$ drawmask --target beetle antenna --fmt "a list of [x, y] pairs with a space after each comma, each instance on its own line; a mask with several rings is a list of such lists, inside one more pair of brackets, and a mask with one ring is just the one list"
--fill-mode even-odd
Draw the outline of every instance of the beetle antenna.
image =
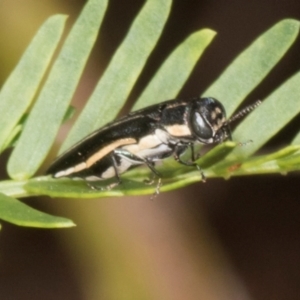
[[236, 114], [232, 116], [232, 117], [228, 119], [226, 123], [228, 124], [238, 119], [243, 117], [252, 111], [262, 103], [262, 101], [261, 100], [257, 100], [254, 104], [248, 106], [243, 109]]

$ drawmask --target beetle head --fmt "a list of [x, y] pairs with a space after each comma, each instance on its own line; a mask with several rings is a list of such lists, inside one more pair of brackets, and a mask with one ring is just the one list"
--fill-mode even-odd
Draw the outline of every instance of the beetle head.
[[231, 134], [230, 123], [237, 119], [243, 117], [257, 107], [261, 102], [260, 100], [249, 106], [240, 111], [229, 119], [226, 119], [226, 112], [224, 106], [217, 100], [208, 96], [207, 98], [201, 98], [196, 101], [195, 106], [192, 112], [191, 117], [191, 124], [193, 132], [196, 136], [197, 140], [202, 143], [207, 144], [220, 143], [226, 140], [231, 140], [232, 138]]

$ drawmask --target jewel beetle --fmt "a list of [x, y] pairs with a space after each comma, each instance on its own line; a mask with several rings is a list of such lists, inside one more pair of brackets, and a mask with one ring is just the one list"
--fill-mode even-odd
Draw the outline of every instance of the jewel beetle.
[[[120, 174], [140, 165], [146, 165], [151, 171], [154, 177], [158, 177], [157, 194], [161, 180], [161, 176], [155, 167], [155, 163], [169, 157], [173, 156], [176, 161], [184, 165], [198, 168], [204, 182], [205, 176], [199, 165], [196, 164], [194, 145], [201, 144], [217, 144], [231, 139], [230, 123], [234, 120], [243, 116], [253, 110], [261, 102], [258, 101], [242, 110], [231, 118], [227, 120], [225, 109], [219, 101], [211, 97], [195, 98], [184, 100], [178, 99], [166, 101], [128, 114], [108, 124], [92, 133], [65, 152], [54, 161], [46, 173], [55, 178], [67, 177], [84, 179], [91, 187], [95, 187], [90, 182], [114, 178], [116, 182], [105, 187], [110, 188], [121, 183]], [[191, 159], [187, 161], [182, 160], [181, 156], [189, 147], [191, 151]]]

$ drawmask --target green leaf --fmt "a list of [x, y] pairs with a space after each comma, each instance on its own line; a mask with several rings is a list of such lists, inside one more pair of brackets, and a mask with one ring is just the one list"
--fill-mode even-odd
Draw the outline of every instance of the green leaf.
[[249, 144], [244, 147], [240, 147], [234, 150], [231, 155], [234, 156], [239, 156], [247, 157], [254, 153], [259, 149], [270, 139], [277, 133], [300, 112], [300, 103], [299, 99], [300, 89], [300, 72], [299, 72], [287, 81], [264, 100], [262, 104], [241, 123], [234, 132], [234, 138], [239, 141], [244, 141], [252, 139], [253, 143]]
[[[246, 142], [252, 138], [254, 143], [248, 143], [243, 146], [238, 146], [234, 143], [228, 142], [217, 146], [200, 158], [197, 162], [204, 170], [206, 177], [221, 177], [228, 178], [235, 175], [257, 174], [275, 172], [285, 172], [295, 170], [295, 166], [289, 162], [299, 162], [298, 147], [285, 148], [281, 151], [256, 158], [249, 157], [298, 113], [299, 107], [297, 100], [300, 85], [298, 83], [300, 78], [297, 74], [280, 87], [243, 121], [234, 134], [234, 139], [240, 142]], [[233, 93], [235, 99], [246, 95], [260, 82], [256, 79], [262, 80], [293, 42], [300, 24], [295, 21], [287, 20], [279, 23], [260, 37], [233, 62], [213, 86], [225, 91], [227, 83], [223, 85], [229, 74], [242, 78], [246, 69], [250, 69], [245, 78], [245, 84], [236, 85], [237, 92]], [[31, 181], [24, 185], [24, 189], [33, 194], [44, 194], [53, 196], [84, 198], [145, 194], [150, 194], [154, 192], [155, 186], [148, 186], [142, 181], [151, 175], [148, 169], [138, 168], [122, 175], [123, 184], [107, 191], [105, 187], [115, 180], [99, 182], [95, 185], [99, 188], [104, 188], [103, 191], [92, 189], [84, 182], [74, 181], [68, 179], [56, 180], [46, 178], [36, 181]], [[163, 166], [157, 169], [163, 174], [163, 184], [160, 191], [172, 190], [201, 180], [199, 171], [178, 164], [171, 158], [164, 161]], [[160, 95], [155, 89], [156, 85], [160, 89], [164, 86], [159, 84], [159, 79], [170, 76], [161, 76], [166, 69], [169, 73], [166, 62], [150, 84], [153, 88], [153, 94]], [[280, 43], [280, 49], [273, 50], [275, 43]], [[188, 74], [190, 67], [185, 70], [182, 66], [182, 72]], [[172, 61], [172, 57], [176, 57], [175, 51], [168, 61]], [[174, 62], [173, 67], [174, 74], [177, 68]], [[257, 55], [265, 58], [256, 59]], [[151, 88], [146, 94], [151, 95]], [[178, 49], [187, 45], [183, 43]], [[263, 62], [268, 59], [272, 61]], [[258, 74], [260, 71], [264, 75]], [[233, 78], [233, 82], [237, 81]]]
[[246, 97], [267, 75], [283, 56], [293, 43], [295, 40], [299, 32], [299, 21], [287, 19], [278, 23], [256, 39], [250, 46], [239, 55], [221, 75], [203, 94], [205, 96], [215, 97], [221, 101], [226, 108], [227, 114], [230, 116], [237, 107]]
[[60, 39], [66, 20], [66, 16], [58, 15], [49, 18], [42, 26], [37, 33], [23, 55], [23, 56], [3, 86], [0, 95], [0, 109], [1, 113], [0, 124], [0, 153], [10, 144], [7, 141], [9, 137], [28, 108], [32, 101], [45, 72], [48, 66]]
[[46, 228], [57, 228], [72, 227], [76, 225], [72, 221], [65, 218], [53, 216], [39, 211], [13, 198], [0, 193], [0, 219], [4, 220], [10, 223], [21, 226], [33, 227]]
[[22, 130], [23, 126], [24, 125], [19, 124], [14, 127], [14, 128], [10, 133], [10, 134], [5, 142], [4, 144], [3, 142], [3, 149], [5, 149], [14, 146], [15, 142], [16, 142], [17, 138]]
[[[98, 31], [107, 5], [107, 1], [101, 0], [90, 0], [85, 6], [81, 14], [74, 25], [65, 42], [60, 53], [53, 66], [45, 84], [31, 112], [25, 125], [24, 130], [10, 158], [8, 165], [8, 171], [10, 176], [15, 179], [20, 180], [28, 178], [35, 173], [48, 153], [67, 110], [90, 52], [97, 37]], [[41, 53], [36, 53], [37, 57]]]
[[[257, 173], [270, 171], [270, 164], [271, 162], [273, 168], [276, 168], [278, 172], [280, 169], [280, 165], [286, 165], [287, 169], [285, 170], [293, 170], [289, 164], [288, 162], [290, 161], [293, 156], [293, 161], [295, 157], [299, 156], [299, 151], [300, 147], [291, 145], [291, 146], [286, 147], [276, 152], [269, 154], [266, 155], [253, 157], [247, 164], [247, 162], [243, 164], [242, 168], [254, 171]], [[266, 169], [266, 164], [268, 164], [268, 166]], [[281, 170], [284, 172], [285, 168]]]
[[[111, 190], [106, 188], [110, 183], [115, 182], [115, 179], [107, 180], [94, 183], [94, 190], [85, 181], [81, 180], [75, 181], [71, 179], [54, 179], [47, 177], [42, 177], [30, 180], [23, 188], [32, 194], [43, 195], [47, 195], [53, 197], [80, 198], [97, 198], [110, 196], [112, 197], [128, 195], [139, 195], [154, 194], [156, 181], [151, 185], [145, 184], [144, 180], [152, 177], [151, 172], [145, 168], [138, 168], [122, 175], [122, 183]], [[163, 175], [163, 184], [160, 190], [165, 191], [173, 190], [201, 180], [201, 173], [193, 167], [182, 166], [171, 158], [163, 162], [163, 166], [157, 168], [159, 172]], [[199, 162], [208, 168], [216, 162], [223, 160], [226, 155], [231, 152], [235, 145], [233, 142], [226, 142], [214, 148], [206, 155], [200, 158]], [[205, 174], [214, 177], [214, 172], [205, 169]]]
[[150, 105], [159, 103], [164, 100], [175, 98], [190, 75], [197, 62], [213, 39], [216, 33], [208, 28], [194, 33], [190, 36], [171, 53], [154, 76], [135, 104], [132, 110], [137, 110]]
[[292, 142], [292, 145], [300, 145], [300, 131], [296, 136]]
[[[299, 104], [295, 96], [299, 94], [299, 73], [288, 80], [265, 100], [262, 105], [248, 116], [237, 129], [234, 134], [234, 139], [239, 142], [254, 141], [243, 146], [233, 142], [227, 142], [212, 148], [209, 152], [201, 156], [197, 162], [203, 169], [206, 177], [222, 177], [226, 178], [237, 175], [258, 174], [279, 172], [283, 173], [300, 169], [300, 146], [289, 146], [276, 152], [254, 157], [250, 156], [287, 124], [300, 110]], [[145, 5], [136, 19], [123, 43], [117, 51], [98, 85], [78, 123], [72, 133], [69, 143], [73, 138], [76, 140], [111, 119], [117, 112], [116, 106], [121, 107], [127, 97], [139, 75], [161, 32], [169, 11], [169, 3], [164, 2], [163, 9], [158, 0], [149, 0]], [[255, 41], [241, 54], [233, 62], [207, 91], [207, 95], [217, 97], [223, 102], [229, 115], [244, 98], [263, 80], [292, 44], [299, 30], [299, 22], [292, 20], [284, 20], [274, 26]], [[16, 182], [12, 181], [7, 181], [0, 184], [0, 190], [11, 196], [38, 195], [42, 194], [54, 197], [95, 198], [95, 197], [152, 194], [155, 190], [155, 185], [145, 185], [144, 180], [151, 177], [151, 172], [146, 168], [136, 168], [122, 175], [123, 183], [112, 190], [106, 188], [114, 179], [93, 183], [99, 190], [90, 188], [86, 182], [67, 179], [52, 179], [48, 177], [44, 177]], [[174, 97], [178, 92], [191, 72], [196, 62], [215, 34], [209, 30], [203, 30], [192, 35], [175, 49], [156, 74], [142, 95], [138, 107], [155, 103], [159, 97]], [[201, 180], [201, 174], [197, 169], [183, 166], [173, 161], [173, 157], [163, 161], [163, 165], [158, 167], [163, 179], [162, 191], [172, 190]], [[100, 105], [98, 99], [105, 103]], [[150, 25], [155, 23], [154, 30]], [[87, 127], [82, 123], [87, 121]]]
[[66, 112], [64, 117], [63, 118], [63, 122], [65, 122], [72, 118], [74, 115], [76, 111], [75, 107], [71, 106], [69, 106]]
[[24, 190], [24, 185], [28, 182], [26, 181], [20, 181], [8, 180], [4, 180], [0, 182], [0, 193], [2, 193], [8, 196], [17, 197], [24, 197], [28, 196], [25, 189]]
[[[207, 177], [223, 177], [227, 179], [231, 176], [276, 173], [285, 173], [300, 169], [300, 146], [289, 146], [274, 153], [261, 156], [235, 159], [229, 159], [229, 154], [237, 145], [232, 142], [226, 142], [217, 146], [200, 158], [197, 162], [200, 166], [205, 168], [204, 172]], [[114, 197], [128, 195], [139, 195], [154, 194], [157, 182], [154, 181], [153, 185], [145, 185], [144, 180], [152, 176], [150, 172], [147, 168], [138, 168], [122, 175], [122, 184], [111, 190], [104, 188], [115, 180], [96, 182], [93, 189], [83, 181], [76, 181], [69, 179], [53, 179], [46, 177], [31, 180], [23, 186], [29, 193], [38, 195], [42, 194], [54, 197], [79, 198], [87, 198]], [[162, 184], [160, 191], [169, 191], [183, 187], [201, 180], [201, 175], [199, 171], [194, 168], [180, 165], [172, 159], [164, 160], [164, 166], [157, 168], [162, 175]]]
[[171, 4], [171, 0], [162, 1], [156, 0], [148, 0], [136, 18], [123, 42], [114, 55], [107, 69], [98, 84], [84, 109], [77, 120], [67, 138], [60, 149], [60, 153], [64, 151], [85, 136], [115, 118], [133, 87], [157, 41], [161, 34], [169, 14]]

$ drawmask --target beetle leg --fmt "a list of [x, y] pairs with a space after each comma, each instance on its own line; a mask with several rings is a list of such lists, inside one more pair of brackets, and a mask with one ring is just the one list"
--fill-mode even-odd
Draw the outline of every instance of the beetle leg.
[[116, 182], [112, 183], [106, 187], [108, 188], [106, 189], [110, 189], [109, 190], [122, 183], [117, 167], [117, 162], [114, 154], [115, 153], [111, 154], [111, 158], [113, 166], [115, 172], [115, 176], [117, 180]]
[[[196, 163], [195, 162], [194, 163], [195, 159], [194, 147], [192, 143], [191, 143], [187, 145], [176, 145], [174, 151], [174, 158], [177, 162], [182, 164], [186, 166], [192, 166], [197, 168], [201, 175], [201, 178], [203, 182], [206, 182], [206, 177], [203, 171], [200, 166]], [[191, 151], [191, 160], [193, 161], [183, 161], [181, 158], [181, 154], [185, 151], [187, 147], [190, 147]]]
[[119, 156], [134, 162], [137, 164], [145, 164], [152, 172], [156, 177], [161, 177], [160, 173], [155, 169], [154, 164], [151, 160], [145, 159], [138, 156], [126, 150], [122, 149], [121, 150], [117, 149], [113, 152], [115, 153]]
[[94, 190], [104, 190], [104, 188], [102, 187], [98, 187], [94, 185], [87, 181], [85, 181], [86, 186], [91, 189]]
[[113, 152], [110, 156], [115, 173], [115, 177], [117, 180], [117, 181], [110, 184], [105, 187], [98, 187], [94, 185], [89, 182], [86, 182], [86, 183], [91, 189], [98, 190], [110, 190], [119, 185], [122, 181], [119, 174], [117, 167], [117, 162], [114, 154]]
[[197, 158], [195, 156], [194, 144], [192, 143], [189, 144], [189, 145], [191, 152], [191, 161], [194, 162]]
[[158, 180], [154, 194], [149, 198], [152, 200], [153, 200], [157, 197], [160, 192], [160, 187], [161, 189], [162, 183], [161, 178], [158, 178]]
[[131, 161], [136, 162], [140, 164], [145, 164], [151, 171], [153, 176], [149, 179], [145, 179], [144, 182], [146, 184], [153, 184], [155, 176], [158, 180], [158, 182], [156, 186], [156, 190], [153, 197], [156, 197], [159, 193], [160, 188], [162, 184], [161, 183], [161, 176], [159, 172], [155, 169], [155, 165], [153, 161], [138, 156], [126, 150], [122, 149], [117, 149], [113, 152], [115, 153], [120, 157], [131, 160]]
[[147, 179], [144, 180], [144, 183], [148, 185], [152, 185], [154, 182], [156, 177], [161, 178], [155, 173], [158, 173], [156, 169], [154, 169], [154, 165], [155, 167], [154, 163], [149, 161], [148, 163], [150, 164], [155, 171], [154, 173], [152, 170], [153, 169], [150, 169], [152, 173], [151, 176], [152, 174], [151, 178]]

